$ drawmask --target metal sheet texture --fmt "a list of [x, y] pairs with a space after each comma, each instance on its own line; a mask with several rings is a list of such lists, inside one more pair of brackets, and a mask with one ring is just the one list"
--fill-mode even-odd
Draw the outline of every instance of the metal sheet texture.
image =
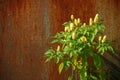
[[88, 23], [90, 17], [94, 17], [95, 13], [99, 13], [101, 17], [105, 19], [106, 31], [107, 37], [114, 42], [113, 45], [120, 52], [120, 24], [119, 26], [120, 20], [120, 1], [118, 0], [0, 0], [0, 80], [67, 80], [68, 75], [71, 73], [71, 70], [66, 71], [68, 72], [63, 71], [62, 74], [59, 75], [58, 71], [57, 66], [54, 62], [45, 63], [45, 59], [46, 59], [44, 55], [45, 51], [50, 48], [51, 44], [51, 42], [50, 44], [51, 38], [49, 38], [64, 29], [64, 26], [62, 25], [64, 22], [69, 20], [71, 14], [75, 15], [76, 18], [80, 18], [82, 22], [86, 22]]

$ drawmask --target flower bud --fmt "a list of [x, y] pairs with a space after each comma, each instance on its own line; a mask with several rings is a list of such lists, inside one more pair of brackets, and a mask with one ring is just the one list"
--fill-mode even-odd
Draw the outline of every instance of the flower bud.
[[105, 35], [102, 40], [102, 42], [103, 44], [106, 40], [106, 35]]
[[70, 27], [67, 27], [66, 31], [70, 32]]
[[69, 27], [68, 32], [70, 32], [70, 28]]
[[79, 25], [80, 22], [80, 18], [79, 17], [77, 21]]
[[71, 15], [71, 20], [74, 20], [74, 15]]
[[66, 33], [68, 31], [69, 27], [65, 27], [64, 30]]
[[98, 23], [99, 18], [99, 14], [96, 14], [95, 18], [94, 19], [94, 23]]
[[100, 35], [99, 37], [99, 41], [101, 41], [102, 37]]
[[86, 23], [84, 23], [83, 25], [85, 28], [86, 24]]
[[57, 51], [60, 51], [60, 46], [58, 44], [57, 49]]
[[69, 46], [72, 47], [72, 43], [70, 43]]
[[90, 27], [93, 23], [93, 22], [92, 18], [90, 18], [89, 23]]
[[83, 35], [80, 39], [83, 41], [81, 42], [86, 42], [87, 40], [88, 39], [84, 36]]
[[74, 23], [77, 27], [78, 23], [77, 18], [76, 20], [75, 18]]
[[70, 23], [70, 30], [71, 32], [74, 28], [74, 24], [72, 23]]
[[76, 33], [74, 31], [72, 34], [72, 39], [75, 39], [76, 37]]

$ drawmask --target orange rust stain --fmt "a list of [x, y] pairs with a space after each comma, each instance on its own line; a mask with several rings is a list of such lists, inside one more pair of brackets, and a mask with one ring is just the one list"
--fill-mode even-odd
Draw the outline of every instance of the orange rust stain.
[[[44, 69], [45, 68], [43, 64], [44, 63], [43, 59], [44, 59], [43, 55], [45, 47], [45, 45], [44, 41], [42, 37], [44, 36], [42, 20], [43, 15], [42, 17], [43, 12], [41, 12], [42, 8], [43, 7], [39, 7], [42, 5], [41, 1], [37, 2], [37, 0], [33, 2], [31, 2], [28, 0], [12, 0], [8, 1], [4, 1], [4, 5], [2, 2], [3, 9], [2, 7], [2, 15], [2, 33], [1, 39], [2, 37], [2, 42], [0, 39], [0, 46], [3, 44], [4, 49], [0, 47], [2, 49], [3, 49], [3, 55], [0, 54], [3, 58], [2, 59], [2, 63], [4, 64], [0, 64], [0, 67], [1, 65], [4, 66], [0, 68], [3, 70], [0, 73], [3, 76], [0, 76], [0, 79], [4, 79], [4, 76], [6, 76], [5, 80], [6, 79], [13, 80], [42, 80], [48, 75], [43, 75], [41, 74], [45, 74]], [[3, 35], [4, 32], [5, 35]], [[44, 44], [44, 48], [43, 46]], [[9, 69], [6, 69], [7, 68]]]
[[[50, 40], [50, 36], [55, 34], [60, 31], [64, 29], [64, 26], [62, 26], [63, 22], [67, 21], [70, 19], [70, 15], [73, 14], [76, 18], [80, 17], [82, 22], [87, 22], [88, 24], [89, 18], [90, 17], [94, 17], [94, 16], [97, 12], [101, 14], [102, 17], [105, 17], [105, 19], [109, 25], [111, 24], [115, 27], [110, 27], [107, 31], [107, 35], [110, 36], [110, 39], [115, 39], [118, 43], [119, 44], [115, 44], [119, 49], [120, 45], [120, 38], [118, 33], [116, 33], [120, 31], [119, 26], [118, 24], [120, 20], [117, 16], [119, 16], [120, 12], [120, 5], [119, 7], [120, 1], [118, 0], [114, 0], [110, 2], [110, 0], [81, 0], [71, 0], [73, 1], [67, 0], [62, 0], [64, 1], [58, 0], [48, 0], [50, 2], [47, 2], [47, 0], [34, 0], [35, 1], [27, 0], [4, 0], [0, 1], [0, 15], [2, 28], [0, 25], [1, 32], [2, 31], [0, 34], [0, 68], [0, 79], [7, 80], [59, 80], [66, 80], [69, 72], [70, 74], [72, 70], [68, 70], [68, 72], [63, 72], [63, 74], [59, 75], [58, 72], [57, 65], [52, 62], [51, 62], [47, 64], [43, 62], [45, 61], [44, 54], [45, 50], [49, 49], [51, 38]], [[115, 32], [114, 33], [113, 35], [111, 31]], [[109, 16], [107, 14], [111, 13]], [[110, 15], [110, 20], [109, 18]]]

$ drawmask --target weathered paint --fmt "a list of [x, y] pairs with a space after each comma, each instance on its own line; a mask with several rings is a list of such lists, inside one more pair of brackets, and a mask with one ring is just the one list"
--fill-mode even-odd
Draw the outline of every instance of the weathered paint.
[[87, 22], [88, 23], [90, 17], [92, 17], [93, 18], [96, 13], [98, 13], [105, 19], [105, 23], [107, 27], [107, 29], [106, 33], [109, 39], [116, 42], [114, 45], [118, 50], [119, 52], [120, 50], [120, 37], [118, 32], [120, 32], [120, 24], [119, 26], [120, 20], [120, 1], [118, 0], [67, 0], [0, 0], [0, 79], [3, 80], [67, 80], [67, 76], [73, 71], [69, 70], [60, 75], [58, 73], [57, 65], [53, 62], [47, 63], [43, 62], [45, 61], [44, 52], [51, 46], [50, 41], [51, 41], [50, 36], [54, 35], [57, 32], [59, 32], [64, 29], [63, 22], [64, 22], [70, 19], [70, 15], [73, 14], [77, 19], [77, 17], [81, 18], [82, 23], [83, 22]]

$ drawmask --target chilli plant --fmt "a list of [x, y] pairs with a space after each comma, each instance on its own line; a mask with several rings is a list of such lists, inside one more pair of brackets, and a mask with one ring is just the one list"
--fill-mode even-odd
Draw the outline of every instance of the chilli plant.
[[[86, 23], [81, 23], [80, 19], [78, 18], [77, 20], [72, 14], [71, 16], [71, 20], [63, 24], [64, 26], [64, 31], [62, 31], [58, 33], [54, 36], [52, 37], [53, 39], [52, 43], [56, 43], [58, 46], [55, 48], [50, 48], [49, 50], [45, 52], [45, 57], [46, 55], [47, 59], [46, 61], [54, 60], [59, 66], [58, 68], [58, 72], [61, 73], [63, 69], [65, 70], [69, 68], [76, 72], [78, 76], [77, 80], [105, 80], [105, 74], [103, 68], [103, 61], [100, 55], [103, 55], [107, 50], [114, 52], [112, 47], [110, 45], [110, 41], [106, 39], [106, 35], [104, 35], [105, 27], [103, 23], [103, 20], [100, 19], [98, 14], [97, 13], [94, 19], [90, 18], [88, 26]], [[68, 80], [72, 80], [74, 79], [73, 76], [75, 75], [70, 75], [68, 78]]]

